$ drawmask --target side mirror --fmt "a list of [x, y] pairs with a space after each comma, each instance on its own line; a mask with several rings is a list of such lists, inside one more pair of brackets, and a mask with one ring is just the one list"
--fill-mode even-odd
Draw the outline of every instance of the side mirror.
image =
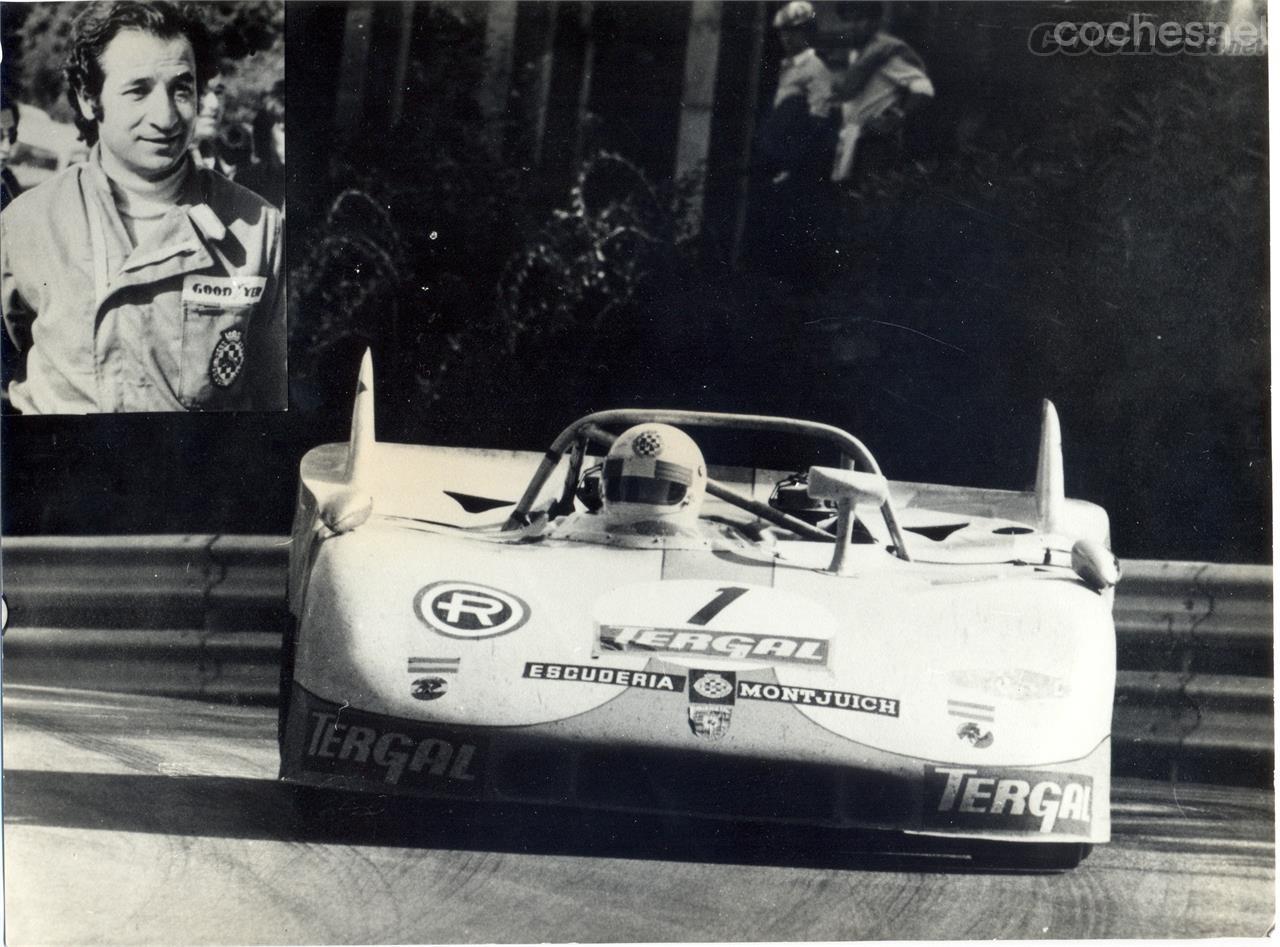
[[854, 506], [864, 503], [871, 503], [880, 507], [889, 497], [888, 482], [882, 475], [836, 468], [814, 466], [810, 468], [808, 492], [813, 499], [847, 502]]
[[847, 556], [854, 523], [854, 510], [859, 504], [870, 503], [878, 507], [887, 502], [889, 495], [888, 481], [880, 474], [853, 471], [845, 469], [813, 466], [809, 469], [808, 490], [810, 497], [816, 500], [836, 500], [839, 512], [837, 523], [835, 548], [829, 570], [837, 574], [845, 574]]
[[339, 491], [325, 500], [320, 509], [319, 516], [323, 524], [335, 534], [340, 534], [352, 531], [366, 522], [372, 512], [373, 504], [372, 497], [348, 489]]
[[1073, 570], [1091, 589], [1101, 592], [1116, 585], [1120, 578], [1119, 562], [1112, 552], [1100, 543], [1087, 539], [1081, 539], [1074, 544], [1071, 551], [1071, 561]]

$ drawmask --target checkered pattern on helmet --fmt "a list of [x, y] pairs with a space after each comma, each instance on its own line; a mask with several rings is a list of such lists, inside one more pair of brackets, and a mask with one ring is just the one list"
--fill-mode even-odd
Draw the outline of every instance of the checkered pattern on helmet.
[[632, 448], [635, 455], [639, 457], [656, 457], [663, 450], [663, 442], [659, 433], [655, 431], [644, 431], [637, 436], [633, 442]]

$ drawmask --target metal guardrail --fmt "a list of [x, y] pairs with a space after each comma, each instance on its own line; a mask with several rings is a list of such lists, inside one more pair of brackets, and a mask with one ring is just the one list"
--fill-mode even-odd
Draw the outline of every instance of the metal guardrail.
[[[0, 550], [10, 629], [5, 635], [6, 680], [260, 703], [274, 703], [280, 632], [289, 621], [285, 602], [288, 538], [276, 536], [5, 538]], [[1113, 731], [1117, 772], [1160, 771], [1172, 765], [1191, 765], [1213, 776], [1270, 780], [1274, 761], [1273, 570], [1268, 566], [1128, 561], [1118, 590], [1115, 610], [1119, 666]]]
[[1274, 774], [1273, 569], [1265, 566], [1146, 561], [1125, 562], [1115, 604], [1118, 671], [1113, 726], [1116, 770], [1156, 771], [1181, 766], [1202, 776], [1270, 785]]
[[0, 570], [11, 627], [229, 629], [280, 630], [287, 619], [284, 592], [289, 544], [288, 536], [5, 537], [0, 544]]

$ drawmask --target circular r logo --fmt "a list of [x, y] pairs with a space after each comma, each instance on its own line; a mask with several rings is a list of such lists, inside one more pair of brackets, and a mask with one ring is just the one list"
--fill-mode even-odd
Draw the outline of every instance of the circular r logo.
[[445, 581], [430, 584], [419, 591], [414, 600], [414, 610], [420, 620], [435, 632], [451, 638], [478, 639], [495, 637], [514, 631], [525, 623], [530, 615], [529, 608], [520, 598], [498, 589], [474, 583], [455, 581]]

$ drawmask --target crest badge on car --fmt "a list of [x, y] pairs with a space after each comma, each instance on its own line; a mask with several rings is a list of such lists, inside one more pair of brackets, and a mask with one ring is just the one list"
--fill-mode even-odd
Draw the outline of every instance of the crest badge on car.
[[431, 701], [444, 696], [448, 690], [448, 683], [444, 678], [436, 677], [414, 679], [412, 685], [411, 696], [418, 700]]
[[990, 730], [984, 731], [975, 722], [968, 722], [961, 725], [956, 732], [959, 739], [966, 740], [975, 747], [981, 749], [990, 746], [994, 741], [994, 735]]
[[957, 737], [970, 743], [975, 747], [981, 749], [988, 747], [994, 742], [994, 734], [988, 724], [994, 724], [995, 720], [996, 707], [992, 705], [949, 699], [947, 705], [949, 716], [961, 718], [965, 721], [956, 730]]
[[736, 677], [734, 672], [728, 671], [719, 672], [691, 669], [688, 713], [691, 730], [695, 736], [717, 741], [727, 733], [731, 721], [736, 689]]
[[732, 708], [723, 708], [697, 707], [691, 705], [689, 709], [690, 726], [694, 735], [703, 738], [715, 740], [723, 737], [728, 730], [732, 713]]
[[414, 610], [419, 619], [432, 630], [447, 637], [465, 639], [481, 639], [495, 637], [509, 633], [522, 626], [530, 618], [530, 610], [527, 604], [517, 596], [499, 589], [475, 583], [459, 581], [443, 581], [429, 584], [418, 592], [414, 600]]

